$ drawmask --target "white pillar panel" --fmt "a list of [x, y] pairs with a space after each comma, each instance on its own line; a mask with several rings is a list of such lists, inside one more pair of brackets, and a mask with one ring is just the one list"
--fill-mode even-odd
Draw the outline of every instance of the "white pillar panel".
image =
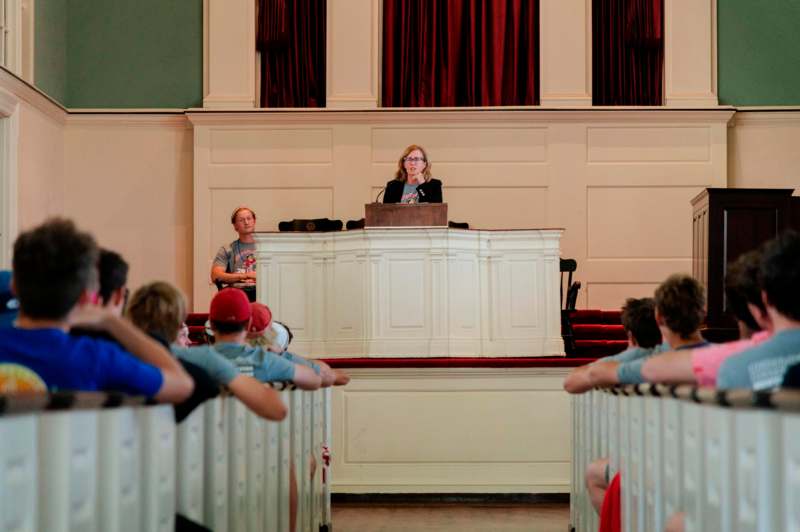
[[573, 106], [592, 106], [592, 91], [591, 0], [540, 0], [540, 99], [542, 107]]
[[327, 36], [326, 57], [327, 83], [326, 107], [334, 109], [374, 109], [378, 107], [380, 70], [380, 34], [381, 21], [379, 0], [350, 0], [327, 3]]
[[675, 107], [712, 107], [718, 105], [717, 85], [716, 8], [716, 0], [664, 0], [665, 105]]
[[255, 88], [256, 57], [255, 46], [255, 0], [204, 0], [204, 90], [203, 107], [208, 108], [240, 108], [251, 109], [257, 107]]

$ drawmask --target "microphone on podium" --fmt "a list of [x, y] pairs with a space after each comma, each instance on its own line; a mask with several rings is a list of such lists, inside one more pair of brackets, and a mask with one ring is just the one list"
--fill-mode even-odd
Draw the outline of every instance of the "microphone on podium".
[[382, 187], [375, 199], [373, 203], [379, 203], [379, 198], [385, 193], [386, 187], [385, 185], [384, 187]]

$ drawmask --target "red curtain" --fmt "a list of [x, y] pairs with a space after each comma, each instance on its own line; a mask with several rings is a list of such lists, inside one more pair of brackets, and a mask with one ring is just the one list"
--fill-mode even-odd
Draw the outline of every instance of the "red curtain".
[[539, 0], [383, 0], [383, 77], [382, 106], [392, 107], [537, 105], [539, 101], [538, 75], [539, 71]]
[[663, 0], [593, 0], [593, 105], [663, 105], [663, 73], [664, 51], [663, 28]]
[[258, 0], [257, 49], [261, 54], [261, 80], [260, 103], [261, 107], [324, 107], [326, 91], [326, 0]]

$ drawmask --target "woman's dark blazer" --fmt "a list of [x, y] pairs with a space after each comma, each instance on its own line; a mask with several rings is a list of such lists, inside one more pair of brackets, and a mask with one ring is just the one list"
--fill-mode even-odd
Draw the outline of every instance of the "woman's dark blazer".
[[[417, 186], [416, 188], [419, 194], [419, 203], [442, 203], [442, 181], [433, 178], [428, 181]], [[402, 196], [405, 182], [394, 179], [387, 183], [383, 199], [383, 203], [400, 203]]]

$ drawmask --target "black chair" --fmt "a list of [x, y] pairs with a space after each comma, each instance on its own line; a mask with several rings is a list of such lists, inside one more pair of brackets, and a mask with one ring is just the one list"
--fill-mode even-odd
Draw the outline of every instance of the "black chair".
[[[566, 355], [572, 355], [576, 353], [576, 347], [573, 328], [570, 317], [576, 306], [578, 293], [582, 283], [572, 281], [573, 274], [577, 269], [577, 261], [573, 259], [560, 259], [561, 284], [560, 293], [561, 317], [561, 323], [562, 335], [564, 342]], [[564, 273], [568, 273], [566, 294], [564, 294]]]

